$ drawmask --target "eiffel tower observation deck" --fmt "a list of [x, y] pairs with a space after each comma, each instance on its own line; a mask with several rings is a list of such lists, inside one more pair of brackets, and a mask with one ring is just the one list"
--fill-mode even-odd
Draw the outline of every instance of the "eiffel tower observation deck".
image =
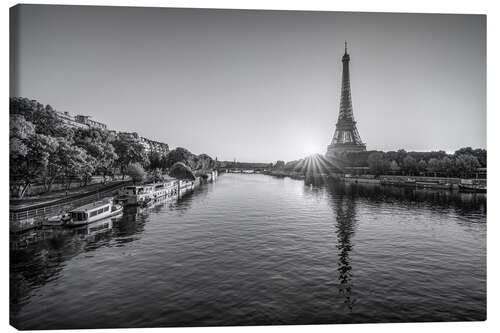
[[339, 114], [334, 135], [331, 144], [328, 146], [326, 156], [329, 157], [337, 157], [344, 152], [353, 152], [366, 151], [366, 146], [362, 141], [356, 126], [356, 121], [354, 120], [351, 96], [350, 82], [349, 67], [350, 57], [347, 51], [347, 41], [345, 44], [345, 52], [342, 58], [343, 67], [342, 78], [341, 98]]

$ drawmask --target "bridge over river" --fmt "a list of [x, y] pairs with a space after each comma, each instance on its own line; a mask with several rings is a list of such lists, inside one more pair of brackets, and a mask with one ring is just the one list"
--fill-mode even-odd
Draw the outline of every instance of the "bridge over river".
[[233, 173], [258, 173], [269, 172], [273, 170], [283, 169], [285, 171], [314, 175], [320, 175], [343, 174], [346, 170], [345, 162], [338, 158], [332, 157], [327, 157], [317, 154], [302, 159], [286, 163], [284, 168], [277, 168], [271, 163], [232, 162], [220, 162], [219, 171]]

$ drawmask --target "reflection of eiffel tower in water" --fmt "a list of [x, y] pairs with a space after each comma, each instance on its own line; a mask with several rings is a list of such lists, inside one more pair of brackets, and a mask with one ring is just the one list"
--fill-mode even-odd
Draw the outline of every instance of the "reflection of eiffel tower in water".
[[345, 47], [345, 52], [342, 58], [343, 67], [342, 78], [341, 98], [339, 114], [335, 132], [331, 144], [328, 146], [326, 156], [329, 157], [334, 157], [344, 152], [349, 152], [366, 151], [366, 146], [362, 141], [359, 134], [354, 120], [351, 96], [350, 79], [349, 67], [350, 57], [347, 51], [347, 41]]
[[353, 285], [352, 280], [352, 268], [351, 264], [350, 253], [352, 250], [351, 238], [354, 234], [355, 212], [355, 203], [353, 197], [345, 197], [345, 193], [341, 193], [339, 198], [337, 193], [332, 195], [336, 196], [333, 203], [336, 214], [336, 230], [337, 238], [338, 260], [338, 264], [339, 294], [345, 298], [344, 302], [351, 311], [355, 302], [355, 301], [352, 297], [352, 289]]

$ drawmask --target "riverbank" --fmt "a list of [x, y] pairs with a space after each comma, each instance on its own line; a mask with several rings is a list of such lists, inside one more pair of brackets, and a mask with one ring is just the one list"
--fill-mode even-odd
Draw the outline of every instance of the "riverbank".
[[[10, 229], [11, 233], [17, 233], [26, 231], [41, 226], [44, 219], [50, 216], [57, 215], [83, 205], [99, 200], [105, 196], [116, 197], [121, 189], [126, 186], [132, 184], [132, 180], [117, 181], [96, 187], [95, 186], [83, 187], [68, 193], [56, 193], [51, 196], [41, 197], [31, 200], [17, 200], [17, 204], [11, 204], [9, 217]], [[190, 190], [192, 190], [204, 183], [214, 181], [218, 175], [217, 171], [204, 171], [188, 184], [184, 184], [182, 180], [177, 180], [178, 186], [177, 196], [180, 197]]]
[[387, 185], [403, 187], [424, 188], [451, 190], [460, 190], [472, 192], [486, 192], [486, 187], [487, 183], [486, 179], [467, 179], [439, 177], [413, 176], [383, 175], [378, 176], [370, 175], [361, 175], [357, 176], [327, 173], [316, 173], [309, 175], [305, 175], [301, 173], [297, 172], [281, 170], [272, 170], [263, 172], [264, 174], [277, 177], [288, 177], [294, 179], [304, 180], [308, 183], [312, 184], [329, 180], [333, 180], [346, 183], [363, 184], [370, 184]]
[[383, 175], [376, 177], [372, 175], [368, 175], [364, 176], [346, 176], [340, 177], [340, 180], [347, 183], [364, 183], [386, 185], [415, 188], [426, 188], [452, 190], [467, 190], [473, 192], [486, 192], [486, 179], [470, 179], [452, 178], [436, 177], [414, 176], [405, 176]]
[[278, 177], [288, 177], [294, 179], [304, 180], [306, 178], [304, 174], [297, 172], [281, 170], [269, 170], [261, 172], [264, 173], [262, 174]]

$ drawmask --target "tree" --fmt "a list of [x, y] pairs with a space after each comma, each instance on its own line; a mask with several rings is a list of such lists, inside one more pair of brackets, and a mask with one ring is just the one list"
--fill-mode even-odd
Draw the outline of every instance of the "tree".
[[126, 171], [127, 175], [131, 177], [134, 183], [135, 184], [144, 181], [145, 177], [146, 177], [146, 173], [143, 168], [139, 163], [133, 163], [129, 165], [128, 164]]
[[459, 176], [463, 178], [470, 176], [471, 174], [475, 172], [478, 167], [480, 167], [480, 163], [476, 157], [470, 154], [461, 154], [456, 158], [455, 162], [456, 166], [456, 170]]
[[162, 166], [162, 154], [161, 154], [158, 152], [154, 151], [148, 154], [148, 159], [149, 161], [148, 166], [150, 170], [163, 169]]
[[71, 142], [62, 137], [55, 138], [50, 138], [50, 145], [47, 150], [49, 154], [47, 159], [47, 163], [42, 173], [42, 178], [46, 192], [50, 191], [55, 180], [62, 176], [71, 177], [78, 174], [78, 169], [88, 167], [84, 164], [88, 163], [92, 171], [96, 171], [92, 166], [96, 161], [86, 153], [82, 148], [72, 145]]
[[25, 120], [24, 116], [20, 115], [10, 115], [10, 147], [9, 151], [10, 181], [10, 189], [12, 195], [17, 194], [18, 198], [23, 198], [28, 188], [37, 180], [46, 164], [48, 155], [46, 147], [49, 143], [48, 137], [43, 135], [39, 135], [35, 133], [35, 126], [30, 122]]
[[[10, 167], [11, 185], [16, 189], [19, 185], [18, 196], [23, 198], [29, 186], [38, 181], [43, 181], [48, 189], [56, 178], [60, 175], [66, 161], [61, 160], [67, 152], [71, 156], [68, 152], [59, 151], [70, 149], [72, 142], [72, 131], [63, 124], [50, 105], [44, 106], [36, 101], [23, 98], [10, 98], [10, 128], [11, 132], [10, 141]], [[62, 145], [63, 141], [67, 144]]]
[[399, 164], [400, 166], [403, 165], [403, 161], [405, 157], [406, 157], [408, 153], [403, 149], [399, 149], [396, 153], [396, 160]]
[[21, 98], [15, 97], [10, 99], [10, 111], [11, 115], [21, 115], [28, 121], [35, 125], [37, 133], [53, 137], [64, 137], [68, 138], [71, 134], [71, 130], [65, 126], [62, 121], [57, 116], [53, 108], [49, 105], [46, 106], [34, 100], [30, 100], [26, 98]]
[[417, 170], [417, 163], [415, 159], [412, 156], [408, 155], [403, 159], [402, 168], [405, 174], [409, 175], [413, 175]]
[[198, 158], [198, 164], [196, 168], [196, 170], [212, 170], [217, 167], [217, 162], [210, 157], [209, 155], [205, 154], [201, 154], [197, 156]]
[[92, 178], [92, 176], [95, 172], [96, 168], [95, 167], [97, 164], [94, 157], [90, 156], [85, 150], [79, 147], [75, 146], [71, 146], [66, 149], [65, 154], [61, 160], [64, 167], [63, 173], [66, 178], [67, 182], [67, 188], [69, 188], [71, 184], [72, 179], [75, 178], [81, 181], [83, 185], [87, 185]]
[[190, 167], [185, 164], [181, 162], [176, 162], [170, 169], [169, 175], [172, 177], [179, 179], [185, 179], [196, 180], [195, 176]]
[[21, 115], [12, 115], [10, 118], [10, 122], [9, 126], [10, 130], [10, 153], [11, 159], [20, 156], [26, 156], [28, 152], [27, 141], [31, 136], [35, 134], [35, 127], [32, 123], [28, 121]]
[[285, 162], [281, 160], [279, 160], [274, 164], [273, 168], [276, 169], [283, 169], [285, 166]]
[[130, 164], [135, 163], [147, 164], [147, 158], [144, 146], [140, 143], [139, 139], [125, 133], [120, 133], [117, 137], [112, 143], [113, 146], [117, 155], [116, 163], [119, 167], [122, 174], [122, 180], [126, 172], [127, 168]]
[[187, 166], [192, 170], [210, 170], [216, 167], [216, 163], [211, 157], [206, 154], [195, 155], [186, 149], [181, 147], [178, 147], [167, 154], [164, 165], [167, 168], [171, 168], [175, 164], [179, 162], [183, 163]]
[[161, 169], [158, 168], [153, 170], [149, 173], [149, 180], [152, 182], [159, 182], [164, 181], [164, 177], [162, 172]]
[[389, 167], [390, 171], [394, 174], [398, 172], [399, 170], [400, 172], [400, 168], [398, 164], [395, 160], [392, 160]]
[[480, 164], [480, 167], [486, 167], [487, 153], [485, 149], [473, 149], [470, 147], [463, 147], [465, 148], [461, 148], [456, 151], [455, 150], [454, 156], [458, 158], [460, 156], [465, 155], [475, 156]]
[[425, 160], [421, 159], [422, 160], [418, 161], [417, 165], [417, 169], [419, 173], [425, 173], [427, 170], [427, 164]]
[[384, 158], [384, 154], [380, 152], [374, 152], [369, 155], [368, 160], [368, 164], [371, 173], [377, 176], [380, 175], [387, 173], [390, 167], [390, 165], [389, 161]]
[[92, 168], [99, 174], [102, 174], [105, 182], [106, 176], [112, 174], [113, 167], [118, 157], [112, 144], [113, 138], [109, 132], [98, 128], [79, 128], [74, 130], [74, 142], [75, 146], [82, 148], [88, 155], [92, 157], [92, 160], [87, 160], [86, 163], [93, 162]]
[[447, 155], [440, 160], [440, 168], [439, 166], [440, 173], [442, 173], [448, 177], [452, 174], [454, 167], [454, 163]]
[[441, 171], [441, 169], [440, 160], [437, 158], [431, 158], [427, 164], [427, 170], [432, 173], [433, 173], [434, 177], [436, 177], [437, 173]]
[[475, 149], [473, 155], [474, 156], [477, 158], [480, 164], [480, 167], [487, 167], [487, 151], [484, 149]]

